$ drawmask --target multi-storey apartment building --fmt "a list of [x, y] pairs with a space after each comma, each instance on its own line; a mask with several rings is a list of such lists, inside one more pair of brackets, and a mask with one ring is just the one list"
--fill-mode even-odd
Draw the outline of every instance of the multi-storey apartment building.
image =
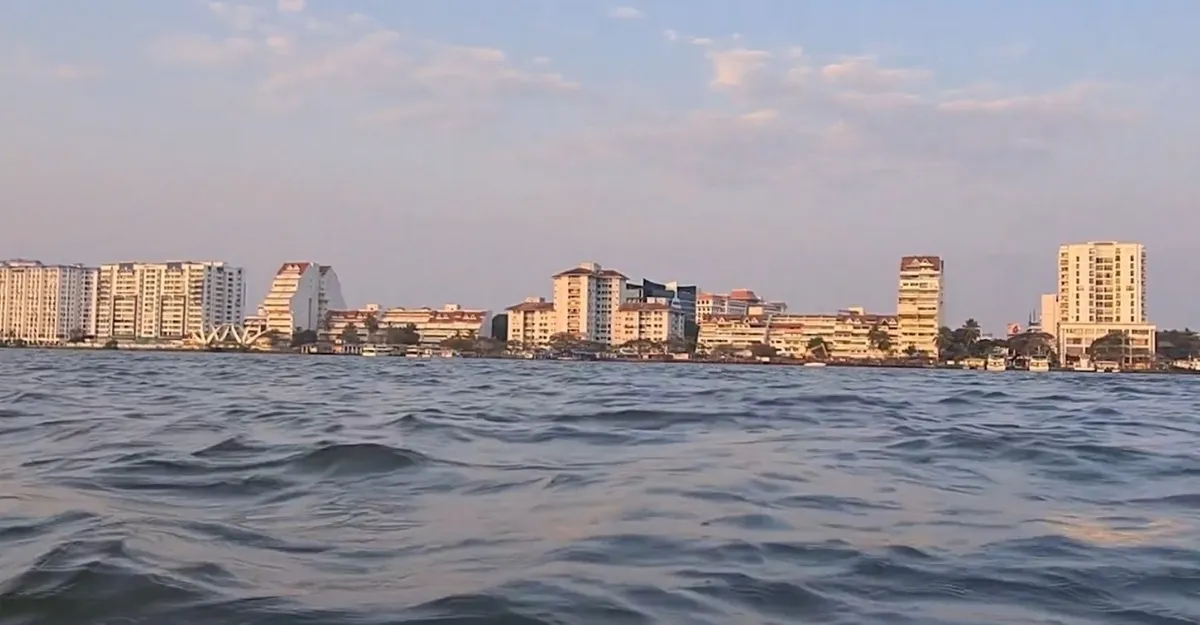
[[337, 274], [331, 266], [302, 261], [284, 263], [277, 271], [270, 287], [254, 317], [247, 319], [247, 323], [264, 327], [282, 339], [290, 339], [296, 331], [321, 330], [330, 310], [342, 310], [346, 308]]
[[182, 340], [219, 326], [240, 324], [244, 314], [244, 270], [218, 261], [180, 261], [155, 263], [133, 262], [102, 265], [99, 270], [96, 283], [95, 330], [96, 339], [138, 340]]
[[905, 350], [910, 346], [930, 356], [938, 354], [937, 339], [941, 325], [944, 297], [944, 263], [939, 256], [905, 256], [900, 260], [897, 314], [899, 325], [899, 350]]
[[609, 344], [613, 343], [612, 326], [615, 313], [626, 297], [628, 277], [617, 271], [603, 268], [597, 263], [585, 262], [576, 267], [553, 275], [553, 299], [556, 316], [556, 333], [569, 334], [579, 339]]
[[635, 341], [646, 341], [662, 343], [683, 341], [685, 334], [685, 325], [687, 317], [683, 307], [676, 298], [661, 297], [642, 302], [627, 302], [619, 306], [614, 317], [612, 332], [612, 344], [621, 345]]
[[527, 298], [521, 303], [507, 308], [508, 324], [508, 332], [507, 341], [514, 346], [525, 347], [540, 347], [548, 345], [555, 332], [557, 320], [554, 304], [538, 297]]
[[702, 320], [713, 315], [749, 315], [752, 308], [760, 310], [767, 314], [782, 314], [787, 312], [787, 306], [785, 302], [769, 301], [760, 298], [753, 290], [742, 288], [731, 290], [728, 294], [721, 294], [702, 292], [697, 296], [696, 305], [697, 320]]
[[97, 269], [80, 265], [46, 265], [38, 261], [18, 260], [0, 261], [0, 340], [20, 340], [32, 343], [52, 343], [93, 334], [92, 314]]
[[1112, 241], [1094, 241], [1083, 243], [1062, 245], [1059, 250], [1056, 332], [1060, 356], [1076, 359], [1084, 354], [1093, 341], [1112, 332], [1126, 333], [1135, 349], [1153, 354], [1155, 327], [1149, 323], [1146, 314], [1146, 253], [1142, 244]]

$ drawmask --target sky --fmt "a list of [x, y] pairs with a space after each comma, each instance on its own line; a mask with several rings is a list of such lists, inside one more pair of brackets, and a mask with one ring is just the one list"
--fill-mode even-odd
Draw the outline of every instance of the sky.
[[0, 253], [56, 263], [221, 259], [247, 268], [251, 303], [259, 301], [280, 263], [305, 259], [335, 266], [349, 304], [504, 308], [532, 295], [549, 296], [551, 274], [587, 261], [658, 281], [680, 280], [717, 293], [745, 286], [798, 312], [824, 312], [852, 306], [894, 312], [899, 257], [940, 254], [945, 260], [946, 324], [973, 317], [997, 333], [1007, 321], [1025, 322], [1042, 292], [1054, 291], [1057, 245], [1092, 240], [1133, 240], [1147, 245], [1149, 320], [1165, 327], [1199, 326], [1200, 122], [1200, 1], [840, 0], [630, 0], [627, 4], [588, 0], [54, 0], [13, 0], [0, 6]]

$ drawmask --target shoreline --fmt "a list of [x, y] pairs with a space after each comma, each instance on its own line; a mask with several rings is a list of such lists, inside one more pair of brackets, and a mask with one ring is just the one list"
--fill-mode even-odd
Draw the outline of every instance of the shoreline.
[[[789, 360], [758, 361], [754, 360], [661, 359], [657, 358], [542, 358], [534, 359], [512, 356], [487, 356], [474, 355], [454, 357], [426, 357], [384, 356], [379, 359], [428, 360], [494, 360], [532, 362], [586, 363], [616, 363], [694, 365], [776, 366], [803, 368], [813, 361]], [[18, 347], [12, 346], [0, 346], [0, 353], [9, 350], [31, 350], [48, 351], [145, 353], [160, 354], [237, 354], [267, 356], [295, 356], [346, 357], [363, 358], [360, 354], [306, 353], [295, 351], [216, 349], [200, 349], [181, 347], [146, 347], [113, 349], [87, 345], [27, 345]], [[871, 361], [867, 362], [823, 362], [824, 366], [807, 368], [852, 368], [969, 371], [981, 373], [1003, 373], [993, 371], [964, 369], [963, 367], [943, 364]], [[1042, 373], [1094, 373], [1106, 375], [1135, 374], [1179, 375], [1199, 375], [1200, 370], [1182, 369], [1161, 369], [1123, 370], [1114, 372], [1086, 371], [1077, 371], [1070, 369], [1055, 368]], [[1030, 372], [1025, 369], [1008, 369], [1003, 372]]]

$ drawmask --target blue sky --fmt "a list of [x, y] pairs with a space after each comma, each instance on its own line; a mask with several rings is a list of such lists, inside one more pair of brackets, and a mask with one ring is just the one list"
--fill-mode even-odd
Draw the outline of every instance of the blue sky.
[[135, 259], [221, 259], [247, 266], [256, 301], [281, 261], [308, 259], [336, 266], [350, 303], [503, 307], [549, 290], [549, 275], [586, 259], [658, 281], [680, 279], [717, 292], [744, 286], [813, 313], [855, 305], [893, 311], [898, 257], [938, 253], [946, 259], [948, 323], [974, 316], [994, 330], [1025, 317], [1052, 285], [1058, 243], [1102, 239], [1138, 240], [1149, 247], [1149, 314], [1161, 326], [1200, 325], [1195, 233], [1200, 230], [1200, 162], [1198, 2], [848, 0], [831, 3], [790, 0], [593, 2], [589, 0], [258, 0], [211, 2], [196, 0], [20, 0], [0, 6], [0, 215], [0, 255], [90, 263]]

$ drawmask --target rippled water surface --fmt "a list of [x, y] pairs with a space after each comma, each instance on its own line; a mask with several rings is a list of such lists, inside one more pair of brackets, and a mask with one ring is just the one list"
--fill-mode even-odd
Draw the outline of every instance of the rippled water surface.
[[1200, 378], [752, 367], [59, 352], [0, 349], [0, 624], [440, 623], [444, 625], [873, 623], [906, 624], [1195, 624], [1200, 617]]

